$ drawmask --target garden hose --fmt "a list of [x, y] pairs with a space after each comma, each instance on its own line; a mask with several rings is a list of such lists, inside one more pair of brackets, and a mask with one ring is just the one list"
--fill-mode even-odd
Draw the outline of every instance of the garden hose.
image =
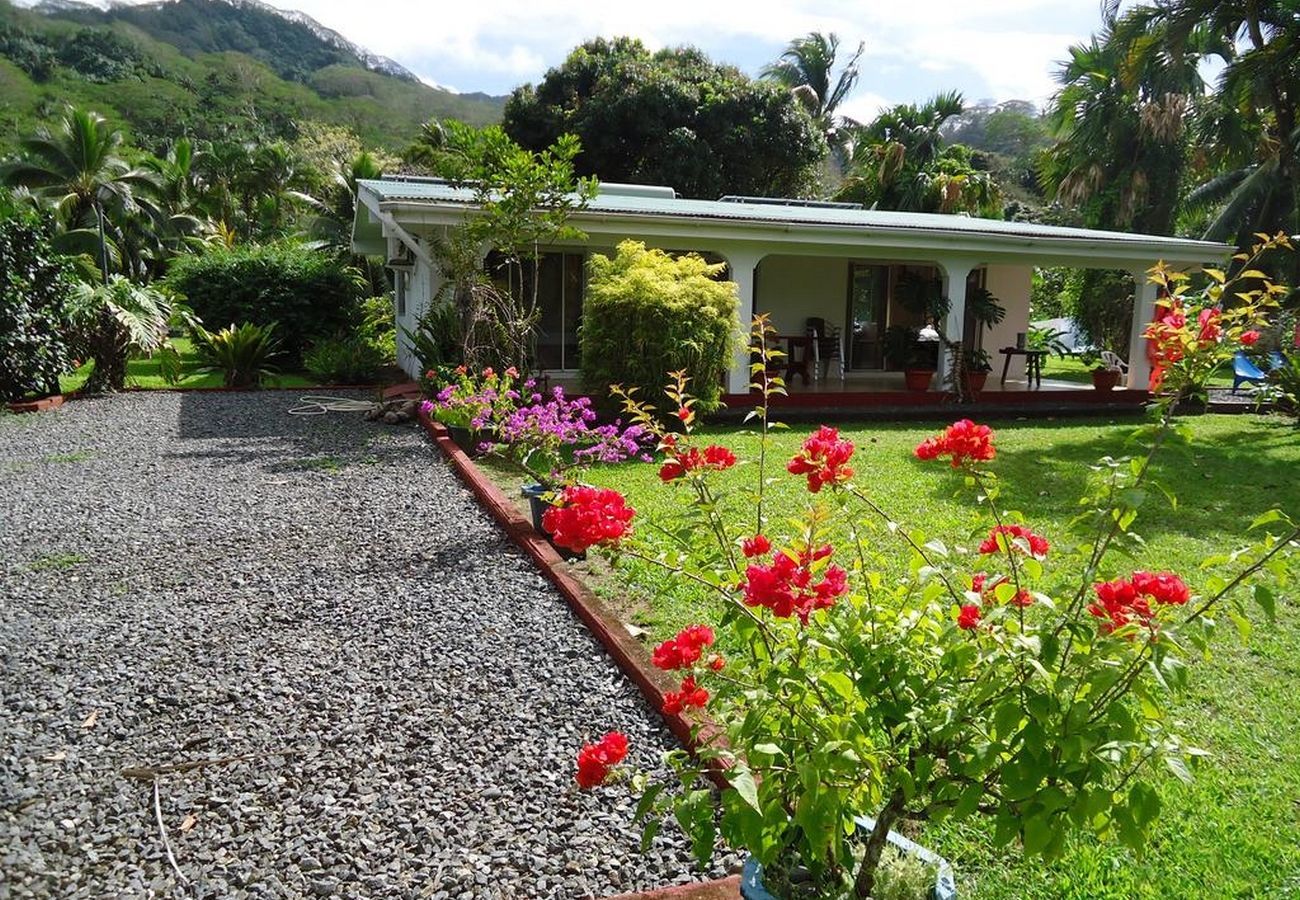
[[299, 416], [317, 416], [335, 412], [367, 412], [376, 406], [375, 401], [361, 400], [320, 395], [308, 395], [300, 398], [298, 405], [289, 409], [287, 414]]

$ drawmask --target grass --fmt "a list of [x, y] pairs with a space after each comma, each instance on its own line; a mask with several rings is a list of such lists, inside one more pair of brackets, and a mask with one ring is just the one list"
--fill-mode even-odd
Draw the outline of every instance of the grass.
[[[1053, 864], [1024, 860], [1014, 850], [994, 849], [982, 822], [932, 829], [921, 837], [955, 862], [964, 895], [986, 900], [1009, 898], [1123, 898], [1300, 896], [1300, 723], [1295, 696], [1300, 673], [1300, 612], [1284, 602], [1273, 627], [1258, 623], [1247, 645], [1224, 628], [1212, 659], [1195, 664], [1191, 690], [1177, 699], [1173, 708], [1183, 734], [1213, 754], [1191, 785], [1161, 778], [1164, 813], [1148, 851], [1139, 857], [1113, 843], [1081, 837]], [[1114, 568], [1152, 567], [1183, 572], [1195, 586], [1201, 560], [1236, 545], [1254, 516], [1276, 506], [1300, 515], [1300, 440], [1294, 427], [1280, 418], [1209, 415], [1186, 419], [1194, 441], [1166, 452], [1154, 466], [1155, 477], [1179, 496], [1177, 512], [1152, 498], [1136, 525], [1147, 541], [1137, 560], [1111, 559]], [[1041, 420], [999, 426], [997, 470], [1002, 480], [1004, 507], [1023, 510], [1037, 532], [1061, 536], [1089, 475], [1088, 465], [1103, 456], [1125, 454], [1132, 421]], [[857, 444], [856, 481], [899, 519], [949, 543], [967, 546], [988, 527], [946, 468], [911, 460], [910, 451], [934, 427], [910, 425], [869, 425], [842, 428]], [[665, 580], [659, 570], [624, 559], [617, 568], [598, 573], [597, 590], [624, 600], [623, 609], [660, 639], [689, 621], [708, 621], [712, 612], [697, 593]], [[588, 480], [624, 491], [642, 519], [668, 516], [676, 506], [675, 489], [659, 484], [654, 465], [628, 464], [594, 469]], [[768, 495], [779, 515], [794, 515], [808, 498], [801, 481], [781, 469], [807, 431], [795, 428], [776, 436], [776, 478]], [[753, 458], [757, 440], [733, 428], [705, 429], [701, 437], [727, 443], [744, 458]], [[740, 505], [739, 489], [753, 478], [753, 470], [737, 466], [721, 479]]]
[[38, 557], [28, 564], [27, 569], [32, 572], [49, 571], [63, 571], [88, 560], [84, 557], [74, 553], [61, 553], [59, 554], [49, 554]]
[[[1051, 355], [1044, 361], [1043, 374], [1044, 379], [1085, 384], [1091, 384], [1091, 372], [1094, 366], [1087, 365], [1076, 357], [1062, 357]], [[1213, 387], [1231, 388], [1233, 382], [1231, 368], [1221, 370], [1208, 380], [1208, 386]], [[995, 365], [996, 374], [1001, 370]]]
[[[202, 363], [189, 338], [179, 337], [172, 340], [182, 361], [182, 376], [176, 384], [168, 383], [162, 374], [162, 367], [158, 358], [140, 357], [128, 361], [126, 387], [146, 389], [197, 388], [219, 388], [224, 385], [221, 373], [199, 371]], [[73, 393], [84, 385], [93, 370], [94, 364], [91, 360], [75, 371], [59, 377], [61, 392], [65, 394]], [[293, 388], [319, 386], [319, 381], [304, 373], [283, 373], [268, 380], [267, 386]]]

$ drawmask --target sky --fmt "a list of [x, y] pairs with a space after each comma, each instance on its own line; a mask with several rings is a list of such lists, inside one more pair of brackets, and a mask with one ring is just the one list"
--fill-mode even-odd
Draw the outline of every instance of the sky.
[[1043, 103], [1053, 91], [1052, 74], [1070, 44], [1086, 39], [1100, 24], [1099, 0], [763, 0], [609, 0], [583, 3], [561, 0], [269, 0], [275, 6], [300, 10], [373, 52], [391, 57], [429, 82], [463, 92], [507, 93], [520, 83], [539, 81], [547, 69], [560, 64], [572, 47], [594, 36], [634, 35], [653, 48], [690, 44], [753, 75], [779, 55], [789, 39], [811, 31], [834, 32], [849, 53], [861, 40], [865, 45], [858, 87], [841, 112], [868, 121], [881, 106], [922, 101], [942, 90], [959, 89], [968, 101], [1020, 99]]

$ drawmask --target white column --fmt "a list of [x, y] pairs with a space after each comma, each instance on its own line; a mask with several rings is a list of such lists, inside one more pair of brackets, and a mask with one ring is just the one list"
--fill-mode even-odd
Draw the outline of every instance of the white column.
[[726, 391], [732, 394], [748, 394], [751, 380], [748, 336], [756, 306], [755, 285], [756, 287], [755, 270], [764, 255], [751, 249], [740, 249], [722, 252], [729, 265], [732, 281], [737, 285], [738, 297], [738, 314], [741, 332], [737, 350], [727, 376]]
[[[949, 301], [949, 311], [942, 325], [943, 334], [949, 340], [960, 343], [964, 336], [967, 279], [976, 266], [972, 261], [955, 259], [937, 261], [942, 275], [942, 293]], [[941, 385], [947, 378], [952, 366], [948, 351], [940, 345], [938, 377]]]
[[1137, 269], [1132, 272], [1135, 284], [1134, 307], [1127, 358], [1128, 366], [1128, 379], [1127, 388], [1145, 391], [1149, 389], [1150, 367], [1146, 351], [1147, 342], [1143, 335], [1148, 324], [1154, 320], [1159, 287], [1150, 281], [1146, 269]]

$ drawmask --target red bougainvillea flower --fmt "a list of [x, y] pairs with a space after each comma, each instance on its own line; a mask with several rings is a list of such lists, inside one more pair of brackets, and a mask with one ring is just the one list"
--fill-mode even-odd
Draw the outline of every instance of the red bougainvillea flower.
[[679, 451], [676, 448], [676, 442], [665, 440], [664, 447], [670, 452], [670, 457], [660, 468], [658, 477], [666, 483], [682, 477], [691, 472], [703, 469], [718, 471], [727, 469], [735, 465], [737, 461], [735, 454], [727, 448], [719, 445], [710, 445], [702, 451], [694, 447]]
[[[996, 598], [995, 590], [1001, 585], [1010, 581], [1007, 577], [1003, 576], [994, 581], [981, 572], [971, 577], [971, 591], [979, 595], [982, 603], [990, 603], [995, 602]], [[1034, 601], [1033, 595], [1027, 589], [1021, 588], [1008, 600], [1009, 604], [1020, 607], [1027, 607], [1032, 605]]]
[[1185, 311], [1180, 300], [1160, 302], [1157, 307], [1156, 320], [1147, 325], [1143, 333], [1144, 337], [1152, 341], [1154, 362], [1161, 365], [1176, 363], [1184, 357], [1184, 330], [1187, 324]]
[[974, 604], [961, 605], [958, 615], [957, 620], [958, 627], [964, 630], [974, 630], [978, 625], [981, 618], [981, 611], [979, 606]]
[[1049, 541], [1022, 525], [998, 525], [991, 529], [987, 538], [980, 544], [978, 549], [981, 554], [992, 554], [1001, 552], [998, 540], [999, 535], [1003, 536], [1006, 546], [1013, 552], [1027, 553], [1037, 559], [1046, 558], [1050, 548]]
[[849, 440], [840, 438], [838, 429], [822, 426], [804, 441], [800, 452], [788, 462], [787, 469], [791, 474], [807, 476], [808, 490], [816, 494], [825, 484], [844, 484], [853, 476], [853, 469], [847, 465], [854, 452], [854, 444]]
[[676, 415], [681, 422], [686, 425], [690, 425], [695, 420], [695, 412], [684, 405], [677, 410]]
[[713, 645], [715, 638], [712, 628], [702, 625], [691, 625], [681, 630], [676, 636], [665, 641], [657, 646], [652, 653], [652, 664], [661, 669], [670, 670], [688, 668], [700, 659], [703, 649]]
[[1199, 329], [1198, 340], [1201, 347], [1207, 347], [1218, 342], [1222, 336], [1221, 315], [1218, 309], [1207, 308], [1200, 311], [1198, 318], [1198, 325]]
[[627, 505], [622, 495], [611, 489], [601, 489], [585, 486], [571, 486], [564, 489], [558, 503], [545, 510], [542, 522], [544, 530], [551, 535], [555, 545], [580, 553], [592, 546], [608, 546], [616, 544], [629, 530], [629, 525], [636, 511]]
[[726, 662], [725, 658], [720, 654], [713, 656], [709, 664], [709, 667], [712, 671], [717, 672], [721, 671], [725, 666]]
[[609, 732], [599, 742], [584, 744], [577, 756], [577, 765], [576, 780], [581, 788], [590, 789], [604, 782], [608, 776], [611, 769], [625, 758], [628, 751], [628, 738], [620, 732]]
[[512, 365], [505, 370], [504, 374], [508, 377], [513, 379], [519, 377], [519, 372], [517, 368]]
[[1241, 344], [1245, 346], [1252, 346], [1258, 342], [1261, 336], [1260, 332], [1252, 329], [1242, 333], [1239, 339]]
[[742, 541], [742, 552], [746, 558], [752, 558], [765, 555], [770, 552], [771, 546], [770, 540], [761, 533], [750, 538], [747, 538]]
[[744, 602], [751, 607], [765, 607], [781, 619], [796, 615], [805, 626], [812, 611], [833, 606], [836, 599], [847, 591], [847, 572], [839, 566], [829, 564], [819, 580], [811, 568], [814, 563], [831, 555], [831, 547], [825, 546], [797, 554], [786, 551], [776, 553], [770, 565], [752, 564], [746, 568], [745, 580], [741, 584]]
[[949, 456], [953, 468], [959, 468], [969, 462], [992, 460], [997, 455], [993, 442], [994, 432], [987, 426], [977, 424], [967, 418], [951, 424], [942, 434], [928, 438], [915, 448], [914, 454], [918, 459], [927, 461]]
[[463, 364], [455, 368], [455, 374], [465, 376], [468, 372], [468, 368]]
[[484, 378], [492, 378], [495, 374], [494, 369], [491, 367], [484, 368], [482, 373]]
[[709, 698], [709, 691], [697, 685], [693, 675], [688, 675], [682, 680], [679, 691], [666, 692], [662, 712], [667, 715], [675, 715], [687, 708], [704, 708]]
[[1189, 588], [1178, 576], [1171, 572], [1153, 573], [1139, 571], [1133, 573], [1131, 580], [1135, 594], [1153, 599], [1157, 602], [1168, 605], [1182, 605], [1187, 603], [1190, 598]]

